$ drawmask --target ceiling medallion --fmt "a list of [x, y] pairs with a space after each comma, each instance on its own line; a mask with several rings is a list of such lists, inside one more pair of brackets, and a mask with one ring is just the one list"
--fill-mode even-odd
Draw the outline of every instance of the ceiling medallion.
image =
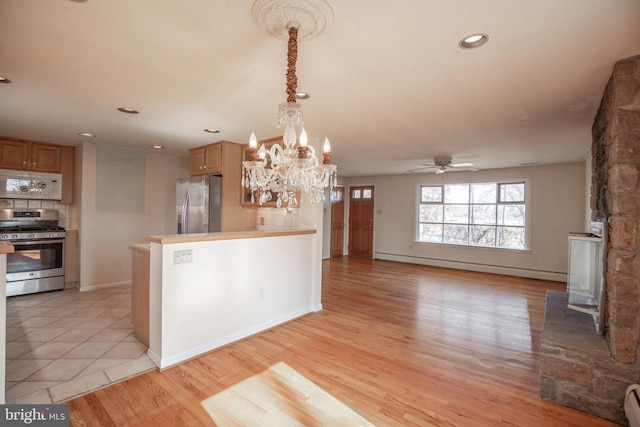
[[270, 34], [275, 37], [283, 39], [287, 39], [289, 35], [289, 28], [293, 26], [297, 27], [299, 31], [297, 37], [300, 42], [314, 38], [332, 25], [333, 21], [333, 11], [327, 2], [323, 0], [256, 0], [253, 5], [252, 10], [253, 20]]

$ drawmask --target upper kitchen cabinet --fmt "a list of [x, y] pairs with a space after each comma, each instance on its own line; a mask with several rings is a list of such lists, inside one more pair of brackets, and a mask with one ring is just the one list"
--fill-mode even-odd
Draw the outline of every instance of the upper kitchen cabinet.
[[196, 148], [190, 150], [190, 176], [203, 175], [214, 175], [223, 173], [222, 151], [223, 143], [220, 142]]
[[0, 168], [9, 169], [18, 169], [23, 170], [27, 168], [28, 145], [24, 142], [14, 141], [0, 140]]
[[40, 172], [61, 173], [61, 146], [57, 145], [37, 142], [9, 140], [0, 140], [0, 168], [33, 171]]
[[62, 185], [62, 198], [60, 203], [65, 204], [74, 204], [75, 170], [75, 147], [71, 146], [61, 146], [61, 163], [60, 172], [63, 176]]
[[222, 231], [236, 231], [255, 230], [256, 224], [256, 209], [247, 209], [242, 207], [241, 202], [243, 189], [241, 185], [243, 145], [228, 141], [221, 141], [211, 144], [195, 148], [190, 150], [190, 167], [191, 175], [222, 175], [222, 193], [221, 197], [222, 213]]
[[62, 186], [62, 204], [74, 204], [75, 163], [75, 147], [39, 142], [20, 140], [0, 136], [0, 169], [7, 169], [51, 173], [59, 173], [63, 175]]
[[62, 151], [60, 146], [33, 142], [34, 143], [30, 143], [31, 147], [31, 151], [30, 162], [31, 160], [30, 170], [34, 171], [43, 172], [60, 173], [61, 169], [61, 155]]

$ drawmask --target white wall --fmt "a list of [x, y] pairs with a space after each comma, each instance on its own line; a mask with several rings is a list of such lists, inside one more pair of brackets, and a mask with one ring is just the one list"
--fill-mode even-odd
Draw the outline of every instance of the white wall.
[[5, 386], [6, 372], [6, 268], [7, 254], [0, 254], [0, 386], [0, 405], [5, 403], [5, 392], [6, 384]]
[[[285, 213], [285, 208], [266, 208], [258, 207], [256, 229], [260, 230], [278, 228], [307, 228], [314, 229], [318, 232], [313, 236], [314, 260], [309, 276], [313, 284], [313, 296], [319, 301], [321, 300], [322, 278], [322, 258], [328, 258], [331, 228], [330, 213], [330, 192], [328, 188], [325, 192], [325, 200], [323, 204], [312, 204], [309, 195], [303, 192], [301, 196], [303, 208], [293, 209], [293, 213]], [[308, 144], [314, 147], [317, 155], [322, 156], [321, 142], [325, 138], [310, 138]]]
[[[151, 243], [150, 300], [150, 328], [149, 357], [161, 368], [172, 365], [321, 308], [320, 295], [310, 274], [313, 270], [320, 253], [314, 248], [316, 234], [165, 244]], [[192, 250], [192, 262], [184, 264], [173, 264], [174, 251]]]
[[96, 190], [97, 153], [96, 144], [84, 143], [81, 150], [82, 156], [80, 179], [81, 183], [78, 201], [81, 205], [80, 212], [80, 290], [87, 290], [99, 287], [130, 283], [131, 277], [131, 254], [129, 247], [134, 244], [144, 243], [147, 235], [175, 234], [175, 182], [177, 178], [188, 175], [188, 159], [152, 152], [146, 153], [145, 168], [144, 212], [97, 212], [96, 207]]
[[[571, 231], [582, 231], [585, 227], [585, 163], [577, 163], [490, 170], [483, 170], [475, 172], [449, 172], [439, 175], [432, 173], [349, 178], [342, 181], [349, 186], [358, 185], [375, 185], [374, 228], [374, 258], [486, 272], [561, 281], [566, 281], [567, 261], [567, 234]], [[415, 243], [415, 233], [417, 189], [420, 184], [430, 184], [464, 182], [477, 182], [513, 179], [529, 179], [531, 183], [530, 228], [530, 251], [519, 251], [421, 243]]]

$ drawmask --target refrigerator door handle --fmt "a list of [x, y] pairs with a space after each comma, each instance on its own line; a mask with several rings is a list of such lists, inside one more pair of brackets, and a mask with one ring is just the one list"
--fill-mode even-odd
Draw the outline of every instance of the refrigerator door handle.
[[184, 200], [182, 206], [182, 234], [187, 234], [189, 230], [188, 214], [189, 194], [189, 189], [187, 188]]

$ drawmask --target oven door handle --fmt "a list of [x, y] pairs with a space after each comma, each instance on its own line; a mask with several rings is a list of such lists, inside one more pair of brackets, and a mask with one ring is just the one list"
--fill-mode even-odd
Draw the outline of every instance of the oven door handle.
[[64, 243], [64, 239], [49, 239], [51, 240], [47, 240], [25, 241], [10, 241], [8, 242], [15, 246], [18, 245], [28, 245], [45, 244]]

